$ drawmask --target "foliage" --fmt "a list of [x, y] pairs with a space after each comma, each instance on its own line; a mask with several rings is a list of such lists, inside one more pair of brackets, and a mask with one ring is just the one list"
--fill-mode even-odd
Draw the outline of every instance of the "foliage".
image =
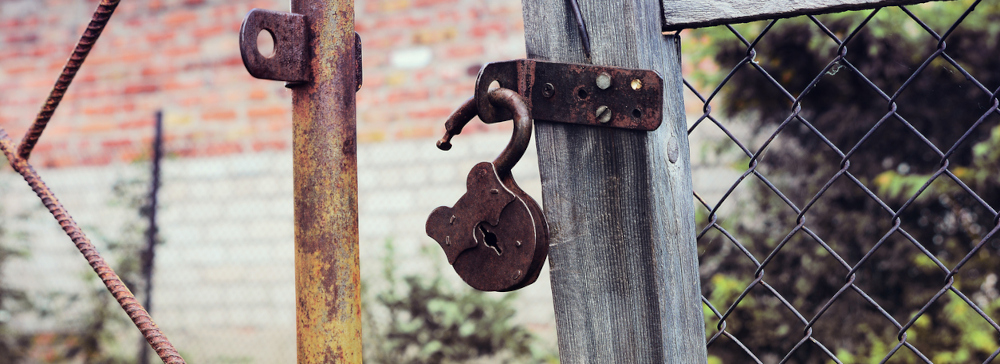
[[[386, 363], [458, 363], [487, 358], [504, 362], [558, 362], [556, 356], [535, 344], [536, 338], [524, 327], [510, 322], [516, 312], [511, 306], [515, 295], [509, 292], [498, 299], [467, 287], [455, 290], [440, 274], [399, 276], [395, 269], [398, 263], [391, 242], [385, 245], [386, 255], [383, 260], [383, 277], [391, 286], [375, 295], [376, 306], [369, 300], [364, 306], [365, 311], [367, 344], [365, 348], [365, 362]], [[401, 293], [397, 288], [397, 282], [401, 282], [404, 289]], [[381, 322], [375, 317], [386, 317], [388, 322]], [[431, 272], [441, 272], [438, 268]]]
[[[752, 135], [739, 137], [755, 152], [772, 133], [782, 129], [759, 159], [757, 169], [800, 209], [808, 208], [801, 216], [756, 178], [749, 176], [733, 194], [747, 203], [734, 214], [720, 217], [722, 225], [760, 261], [784, 243], [762, 271], [763, 278], [809, 321], [832, 299], [811, 333], [843, 362], [879, 362], [898, 345], [898, 328], [850, 286], [836, 297], [849, 278], [903, 326], [945, 285], [946, 270], [954, 267], [982, 240], [986, 243], [955, 276], [955, 286], [993, 318], [1000, 312], [995, 285], [998, 273], [995, 213], [982, 206], [964, 187], [943, 174], [927, 184], [941, 170], [941, 154], [955, 147], [946, 167], [970, 189], [995, 209], [1000, 198], [1000, 180], [995, 171], [1000, 162], [1000, 128], [992, 97], [967, 80], [963, 72], [939, 56], [912, 79], [920, 64], [935, 52], [939, 43], [898, 8], [881, 9], [847, 45], [846, 64], [831, 64], [839, 47], [806, 17], [779, 21], [756, 46], [753, 62], [736, 71], [713, 105], [723, 114], [748, 125]], [[958, 295], [948, 291], [907, 330], [907, 341], [935, 362], [982, 362], [998, 348], [995, 330]], [[765, 287], [757, 285], [727, 318], [726, 329], [764, 361], [780, 360], [805, 336], [804, 325]], [[948, 37], [946, 52], [989, 90], [1000, 88], [1000, 3], [992, 2], [980, 6]], [[753, 280], [757, 266], [718, 232], [711, 232], [702, 241], [705, 296], [724, 312]], [[688, 42], [726, 72], [747, 56], [746, 46], [722, 28], [692, 32]], [[910, 6], [910, 11], [942, 35], [972, 1], [958, 1]], [[871, 13], [867, 11], [827, 15], [818, 18], [842, 40]], [[733, 341], [721, 337], [709, 353], [722, 362], [746, 362], [747, 358]], [[820, 347], [806, 342], [788, 360], [794, 363], [825, 363]], [[793, 102], [752, 67], [761, 67], [801, 101], [801, 115], [809, 124], [791, 118]], [[868, 80], [890, 96], [907, 85], [894, 99], [898, 112], [927, 142], [889, 112], [889, 103], [869, 86]], [[710, 75], [711, 67], [698, 67], [697, 83], [710, 84], [724, 77]], [[919, 362], [917, 355], [903, 347], [892, 356], [896, 362]], [[756, 36], [766, 25], [757, 23], [736, 27], [743, 35]], [[717, 332], [715, 314], [706, 310], [710, 334]], [[872, 199], [849, 178], [856, 178], [880, 199]], [[842, 154], [854, 149], [842, 175]], [[838, 258], [858, 268], [853, 278]], [[801, 221], [819, 240], [802, 229], [788, 236]], [[898, 222], [879, 202], [898, 212]], [[701, 215], [699, 225], [707, 226], [707, 216]], [[737, 216], [768, 216], [764, 220]], [[852, 65], [869, 79], [859, 77]]]

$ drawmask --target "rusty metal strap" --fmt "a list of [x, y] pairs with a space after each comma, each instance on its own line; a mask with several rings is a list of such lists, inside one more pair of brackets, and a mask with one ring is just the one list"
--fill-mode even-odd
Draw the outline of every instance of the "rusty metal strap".
[[500, 87], [511, 89], [526, 98], [533, 119], [549, 121], [647, 131], [655, 130], [661, 124], [663, 112], [663, 79], [656, 71], [599, 66], [549, 62], [523, 59], [491, 63], [484, 66], [477, 79], [475, 98], [480, 119], [487, 124], [512, 119], [509, 111], [493, 107], [486, 96], [495, 81]]

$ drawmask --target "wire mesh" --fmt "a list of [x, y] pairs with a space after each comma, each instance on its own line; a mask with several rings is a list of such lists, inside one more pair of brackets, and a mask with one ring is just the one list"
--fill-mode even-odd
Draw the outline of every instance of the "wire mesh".
[[711, 59], [691, 57], [684, 81], [687, 102], [701, 107], [688, 128], [692, 139], [707, 138], [713, 151], [722, 151], [721, 163], [740, 166], [741, 172], [721, 196], [699, 195], [700, 181], [694, 181], [709, 355], [730, 362], [990, 362], [999, 354], [996, 293], [999, 182], [996, 172], [1000, 134], [996, 48], [996, 1], [959, 1], [771, 21], [685, 32], [696, 46], [712, 50]]

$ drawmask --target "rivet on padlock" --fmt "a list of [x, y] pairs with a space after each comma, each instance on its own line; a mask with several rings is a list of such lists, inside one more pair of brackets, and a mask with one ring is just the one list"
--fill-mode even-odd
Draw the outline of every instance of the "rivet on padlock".
[[[534, 282], [537, 278], [548, 252], [548, 229], [540, 206], [517, 186], [509, 171], [523, 155], [530, 141], [532, 123], [529, 110], [523, 98], [510, 89], [498, 88], [487, 94], [492, 105], [510, 110], [514, 117], [514, 129], [512, 139], [502, 153], [492, 162], [482, 162], [474, 166], [467, 179], [467, 191], [453, 207], [440, 206], [432, 212], [426, 223], [426, 233], [441, 245], [449, 262], [464, 281], [476, 289], [487, 291], [508, 291], [518, 289]], [[443, 150], [451, 149], [450, 141], [477, 113], [475, 100], [470, 99], [446, 121], [446, 136], [437, 144]]]

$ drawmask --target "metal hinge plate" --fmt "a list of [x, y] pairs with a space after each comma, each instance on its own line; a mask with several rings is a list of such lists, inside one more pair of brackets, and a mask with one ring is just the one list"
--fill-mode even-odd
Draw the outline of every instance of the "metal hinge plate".
[[663, 79], [656, 71], [599, 66], [548, 62], [534, 60], [521, 59], [487, 64], [481, 69], [476, 84], [476, 96], [479, 118], [486, 123], [493, 123], [511, 119], [510, 112], [491, 106], [486, 95], [494, 81], [500, 86], [516, 91], [528, 101], [533, 119], [558, 122], [649, 131], [657, 129], [662, 121], [663, 107]]
[[[246, 15], [240, 30], [240, 49], [243, 62], [247, 70], [253, 77], [272, 80], [285, 81], [291, 86], [312, 81], [312, 74], [308, 60], [312, 51], [309, 44], [308, 26], [305, 17], [299, 14], [261, 9], [253, 9]], [[355, 32], [356, 89], [360, 89], [362, 82], [362, 53], [360, 36]], [[274, 48], [271, 54], [265, 55], [258, 49], [257, 36], [262, 31], [269, 32], [274, 42]]]

